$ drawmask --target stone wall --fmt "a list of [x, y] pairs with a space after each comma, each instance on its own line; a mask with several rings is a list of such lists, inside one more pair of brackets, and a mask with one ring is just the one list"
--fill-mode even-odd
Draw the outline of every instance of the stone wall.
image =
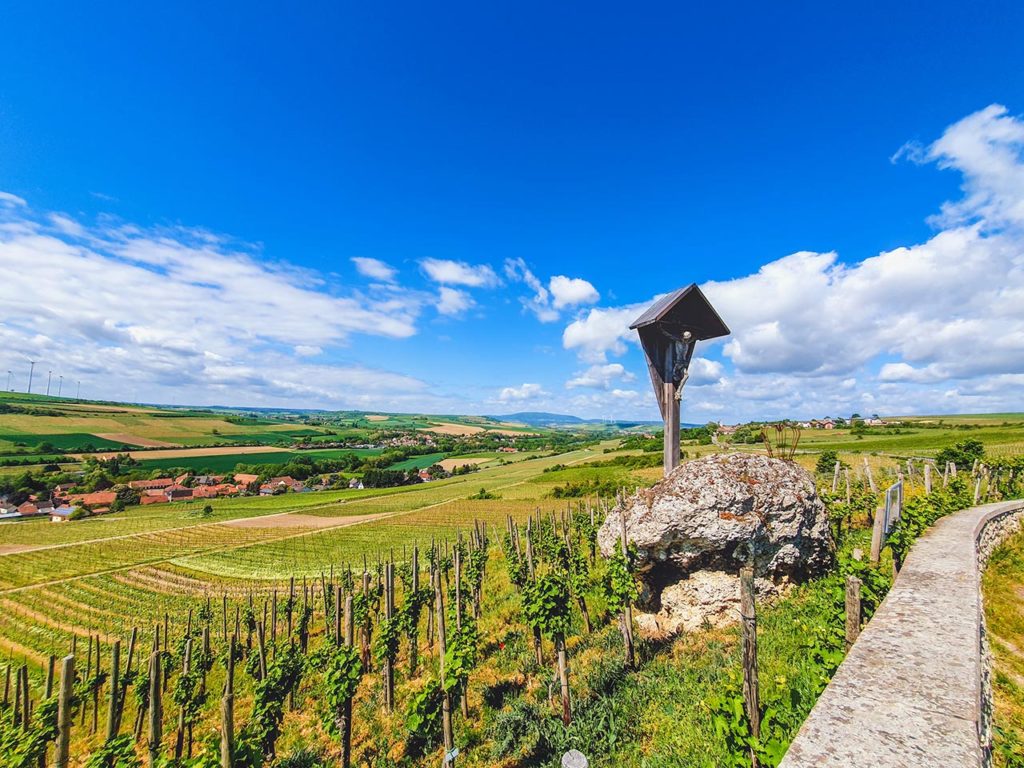
[[853, 765], [891, 768], [917, 766], [958, 766], [984, 768], [990, 764], [991, 724], [990, 666], [979, 578], [995, 546], [1024, 525], [1024, 500], [975, 507], [943, 518], [914, 544], [894, 585], [830, 682], [795, 738], [779, 768], [845, 767]]

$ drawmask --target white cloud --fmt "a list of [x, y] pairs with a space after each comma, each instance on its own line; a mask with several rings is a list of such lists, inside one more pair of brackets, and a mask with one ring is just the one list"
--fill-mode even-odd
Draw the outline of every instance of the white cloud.
[[0, 191], [0, 205], [3, 205], [11, 207], [19, 206], [24, 207], [27, 205], [26, 201], [22, 198], [11, 193]]
[[74, 237], [82, 237], [85, 233], [84, 228], [77, 222], [65, 215], [61, 214], [51, 213], [48, 217], [52, 225], [58, 229], [62, 233]]
[[596, 303], [600, 299], [600, 295], [591, 283], [581, 278], [574, 278], [558, 275], [551, 278], [548, 286], [553, 299], [553, 307], [557, 310], [573, 306]]
[[540, 384], [532, 383], [525, 383], [518, 387], [506, 387], [501, 390], [498, 396], [498, 400], [504, 403], [534, 400], [549, 394], [544, 391]]
[[575, 306], [595, 303], [601, 297], [592, 284], [582, 278], [572, 278], [560, 275], [551, 277], [546, 288], [543, 283], [530, 269], [523, 258], [506, 259], [504, 266], [505, 275], [514, 282], [522, 282], [534, 292], [532, 296], [519, 298], [525, 309], [533, 313], [539, 321], [545, 323], [557, 321], [560, 317], [561, 310]]
[[462, 290], [441, 286], [439, 290], [438, 299], [435, 306], [440, 314], [448, 316], [456, 316], [460, 315], [475, 305], [474, 301], [468, 293]]
[[521, 297], [520, 301], [526, 309], [534, 314], [540, 322], [547, 323], [557, 321], [560, 316], [559, 312], [550, 306], [550, 294], [543, 284], [533, 273], [522, 258], [506, 259], [504, 266], [505, 275], [512, 281], [521, 282], [534, 291], [534, 295], [530, 297]]
[[438, 283], [452, 285], [461, 285], [471, 287], [495, 287], [500, 281], [492, 268], [488, 265], [471, 265], [465, 262], [429, 258], [420, 261], [420, 265], [430, 279]]
[[[103, 219], [95, 227], [71, 226], [58, 215], [35, 218], [22, 207], [0, 209], [0, 263], [5, 271], [0, 287], [0, 367], [14, 368], [21, 358], [38, 359], [67, 378], [83, 378], [83, 392], [92, 380], [92, 397], [127, 397], [138, 388], [138, 396], [169, 401], [252, 403], [266, 402], [302, 404], [301, 397], [334, 403], [354, 403], [361, 387], [395, 402], [415, 393], [423, 402], [431, 399], [424, 383], [413, 377], [358, 365], [311, 364], [305, 359], [348, 344], [353, 336], [362, 334], [400, 339], [414, 335], [423, 297], [393, 288], [381, 295], [338, 295], [330, 291], [317, 274], [292, 265], [265, 261], [250, 247], [201, 230], [181, 228], [146, 229]], [[95, 391], [100, 380], [105, 391]]]
[[580, 358], [587, 362], [604, 362], [608, 354], [621, 355], [626, 353], [626, 341], [635, 342], [635, 332], [629, 330], [629, 325], [649, 306], [648, 302], [616, 308], [592, 308], [582, 317], [570, 323], [563, 332], [563, 348], [576, 351]]
[[629, 382], [635, 380], [635, 375], [626, 370], [621, 363], [610, 363], [602, 365], [595, 365], [571, 379], [566, 384], [567, 388], [578, 388], [609, 389], [614, 382], [619, 381]]
[[[797, 252], [766, 264], [755, 273], [733, 280], [708, 282], [701, 287], [733, 332], [720, 346], [724, 363], [694, 360], [685, 401], [725, 404], [748, 416], [793, 415], [798, 412], [844, 412], [870, 394], [877, 410], [891, 413], [985, 409], [1021, 409], [1024, 403], [1007, 378], [1024, 369], [1024, 122], [996, 104], [951, 125], [933, 145], [902, 150], [899, 154], [962, 173], [964, 197], [943, 205], [941, 215], [931, 220], [942, 229], [924, 242], [890, 250], [856, 263], [843, 263], [835, 253]], [[597, 364], [625, 353], [636, 336], [627, 327], [651, 301], [623, 307], [592, 309], [566, 326], [562, 344], [584, 361]], [[981, 381], [997, 382], [998, 393], [978, 388]], [[701, 342], [698, 353], [710, 346]]]
[[366, 257], [352, 257], [351, 260], [360, 274], [367, 277], [384, 282], [389, 283], [393, 282], [397, 273], [397, 270], [383, 261], [374, 258]]

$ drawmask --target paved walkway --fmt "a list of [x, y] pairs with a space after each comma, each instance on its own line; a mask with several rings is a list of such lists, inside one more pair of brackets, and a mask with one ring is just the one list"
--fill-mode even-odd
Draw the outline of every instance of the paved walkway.
[[858, 766], [877, 768], [973, 768], [985, 765], [978, 735], [982, 730], [982, 681], [986, 668], [981, 656], [982, 614], [977, 540], [988, 522], [1008, 520], [1007, 514], [1024, 509], [1024, 501], [1015, 501], [976, 507], [942, 519], [914, 545], [896, 582], [811, 712], [779, 768], [841, 767]]

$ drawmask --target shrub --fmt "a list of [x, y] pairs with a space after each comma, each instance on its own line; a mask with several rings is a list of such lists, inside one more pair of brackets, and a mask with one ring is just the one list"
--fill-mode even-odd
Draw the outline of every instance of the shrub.
[[983, 443], [975, 439], [969, 439], [957, 443], [953, 446], [942, 449], [936, 456], [936, 462], [940, 468], [945, 466], [947, 462], [954, 462], [958, 468], [972, 467], [974, 462], [983, 458], [985, 451]]

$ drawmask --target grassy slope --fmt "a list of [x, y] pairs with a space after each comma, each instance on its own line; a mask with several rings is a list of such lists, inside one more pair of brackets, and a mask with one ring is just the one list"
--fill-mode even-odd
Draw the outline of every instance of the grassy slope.
[[994, 763], [997, 768], [1019, 768], [1024, 765], [1024, 531], [1010, 538], [993, 553], [983, 579], [983, 589], [985, 613], [994, 662], [993, 684], [995, 704], [995, 724], [996, 730]]

